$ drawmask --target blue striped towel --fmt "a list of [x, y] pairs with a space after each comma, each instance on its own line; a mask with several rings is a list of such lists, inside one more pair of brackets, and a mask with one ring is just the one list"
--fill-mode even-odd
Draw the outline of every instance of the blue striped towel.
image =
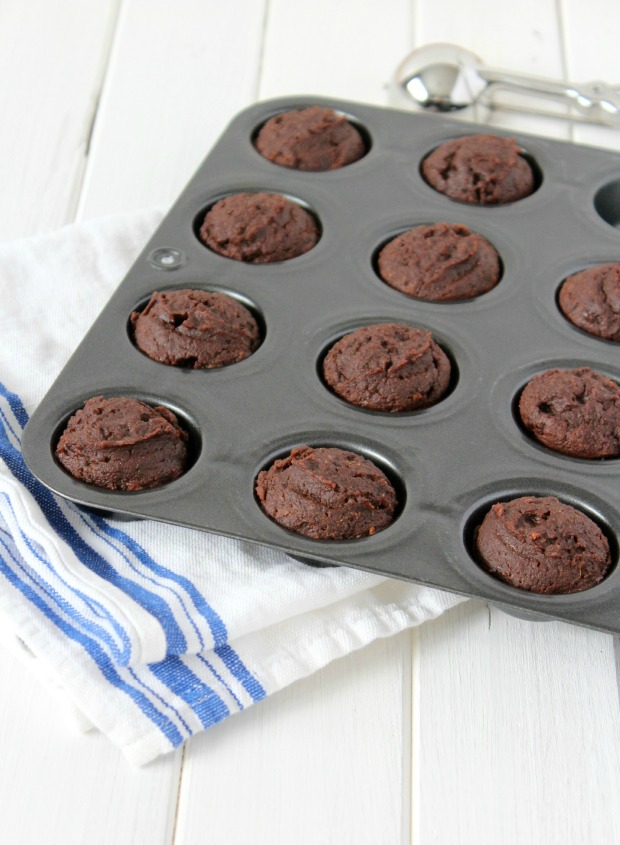
[[458, 597], [345, 568], [314, 569], [289, 559], [286, 555], [246, 543], [152, 521], [121, 522], [99, 516], [53, 495], [30, 474], [21, 457], [20, 440], [30, 409], [36, 406], [162, 216], [154, 211], [70, 226], [46, 236], [0, 246], [0, 289], [4, 310], [0, 388], [0, 622], [30, 650], [42, 672], [85, 722], [103, 731], [135, 764], [143, 764], [181, 744], [184, 740], [365, 644], [430, 619], [460, 601]]

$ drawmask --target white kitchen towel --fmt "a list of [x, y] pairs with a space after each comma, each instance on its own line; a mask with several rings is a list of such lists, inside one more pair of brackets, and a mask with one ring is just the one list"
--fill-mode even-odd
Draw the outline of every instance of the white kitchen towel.
[[198, 531], [149, 521], [120, 521], [93, 513], [54, 496], [30, 474], [21, 457], [20, 439], [30, 411], [35, 408], [161, 218], [160, 212], [152, 211], [69, 226], [52, 234], [0, 246], [0, 301], [3, 314], [0, 365], [0, 565], [0, 617], [26, 647], [53, 686], [61, 689], [78, 713], [114, 741], [131, 761], [141, 765], [179, 745], [189, 737], [365, 644], [430, 619], [462, 600], [452, 595], [341, 567], [311, 568], [279, 552]]

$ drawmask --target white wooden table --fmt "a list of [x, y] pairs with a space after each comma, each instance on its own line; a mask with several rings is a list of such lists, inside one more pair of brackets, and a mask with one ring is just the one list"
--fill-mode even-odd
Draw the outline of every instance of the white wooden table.
[[[421, 630], [374, 644], [191, 741], [179, 751], [143, 769], [133, 769], [102, 735], [79, 735], [63, 721], [62, 712], [15, 659], [0, 651], [0, 844], [5, 845], [137, 845], [364, 843], [589, 845], [620, 843], [620, 726], [617, 679], [618, 653], [612, 637], [563, 624], [522, 622], [471, 601]], [[561, 78], [619, 80], [620, 6], [613, 0], [532, 0], [509, 4], [496, 0], [313, 0], [174, 0], [0, 0], [0, 241], [43, 232], [71, 221], [172, 202], [232, 116], [254, 100], [289, 94], [312, 94], [386, 104], [386, 84], [396, 64], [413, 46], [436, 41], [458, 42], [480, 54], [491, 65]], [[504, 116], [496, 124], [620, 149], [620, 133]]]

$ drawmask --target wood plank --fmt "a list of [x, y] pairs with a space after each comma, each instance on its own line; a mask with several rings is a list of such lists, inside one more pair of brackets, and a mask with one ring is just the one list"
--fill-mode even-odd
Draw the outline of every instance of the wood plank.
[[177, 0], [173, 6], [166, 0], [125, 0], [97, 117], [84, 185], [77, 216], [82, 219], [143, 207], [170, 206], [232, 117], [256, 98], [264, 8], [264, 0], [241, 0], [216, 6], [196, 0]]
[[[307, 685], [317, 684], [297, 702], [296, 695], [302, 684], [284, 692], [241, 717], [190, 743], [188, 750], [188, 764], [185, 770], [176, 841], [182, 845], [202, 839], [211, 828], [211, 818], [215, 819], [223, 836], [212, 836], [213, 841], [235, 841], [230, 833], [231, 815], [233, 830], [250, 835], [256, 842], [256, 827], [264, 841], [299, 841], [299, 824], [293, 828], [293, 818], [298, 813], [298, 821], [305, 819], [312, 809], [323, 808], [326, 818], [335, 817], [343, 824], [350, 819], [356, 803], [375, 840], [363, 831], [358, 837], [360, 841], [398, 841], [400, 835], [395, 822], [387, 829], [392, 838], [383, 838], [385, 830], [380, 830], [375, 816], [387, 815], [390, 804], [394, 807], [394, 771], [385, 764], [394, 761], [396, 750], [406, 732], [407, 723], [394, 722], [391, 730], [383, 723], [377, 733], [384, 738], [385, 749], [381, 758], [379, 745], [374, 746], [367, 752], [360, 750], [378, 712], [382, 697], [397, 709], [397, 690], [403, 687], [403, 673], [396, 672], [397, 656], [376, 658], [370, 648], [352, 658], [348, 658], [303, 683]], [[108, 80], [105, 100], [98, 115], [87, 186], [80, 212], [83, 217], [148, 204], [166, 204], [173, 199], [224, 125], [217, 116], [230, 106], [230, 116], [254, 97], [252, 86], [259, 84], [257, 72], [260, 43], [256, 27], [261, 23], [260, 16], [249, 10], [253, 16], [249, 25], [246, 15], [244, 26], [254, 35], [251, 59], [232, 47], [229, 35], [236, 28], [239, 6], [227, 11], [234, 3], [220, 8], [207, 19], [203, 5], [183, 3], [168, 14], [161, 4], [150, 4], [146, 13], [144, 4], [130, 2], [121, 23], [125, 35], [118, 40], [114, 56], [114, 71]], [[332, 9], [332, 21], [338, 20], [338, 27], [322, 25], [326, 32], [319, 32], [319, 26], [305, 22], [298, 27], [289, 14], [293, 4], [271, 3], [272, 14], [288, 16], [286, 45], [279, 47], [278, 42], [282, 31], [275, 22], [268, 23], [264, 71], [259, 90], [262, 97], [293, 93], [298, 91], [381, 102], [383, 95], [382, 82], [388, 78], [394, 65], [408, 48], [408, 22], [399, 29], [393, 22], [405, 19], [385, 14], [390, 29], [398, 32], [390, 34], [386, 22], [379, 38], [383, 59], [377, 62], [368, 62], [369, 37], [350, 36], [351, 20], [356, 20], [360, 13], [358, 7], [353, 16], [340, 18], [339, 7]], [[451, 689], [450, 674], [463, 669], [472, 654], [477, 657], [472, 668], [473, 678], [458, 679], [467, 689], [463, 693], [457, 684], [455, 708], [459, 701], [469, 701], [470, 711], [489, 704], [489, 699], [481, 698], [475, 684], [483, 679], [492, 690], [494, 681], [484, 667], [487, 659], [498, 665], [500, 685], [505, 682], [501, 660], [513, 634], [497, 635], [497, 654], [493, 644], [484, 651], [481, 643], [486, 642], [482, 624], [467, 634], [467, 648], [458, 649], [459, 636], [470, 629], [458, 615], [445, 623], [454, 626], [444, 634], [445, 653], [436, 659], [435, 645], [431, 643], [432, 630], [424, 631], [424, 641], [419, 645], [418, 657], [423, 658], [415, 677], [424, 681], [416, 690], [420, 695], [419, 703], [425, 707], [423, 720], [416, 723], [425, 742], [419, 759], [424, 763], [431, 761], [432, 767], [423, 766], [420, 783], [425, 804], [415, 806], [425, 813], [437, 805], [445, 816], [462, 810], [462, 800], [456, 795], [457, 809], [431, 803], [440, 796], [442, 772], [454, 765], [470, 786], [465, 791], [474, 805], [468, 818], [474, 814], [485, 836], [490, 827], [480, 817], [482, 809], [477, 797], [474, 777], [488, 761], [487, 757], [472, 759], [471, 767], [463, 766], [470, 748], [461, 744], [451, 749], [445, 746], [441, 765], [433, 760], [434, 739], [441, 735], [447, 722], [454, 718], [439, 695], [448, 696]], [[528, 50], [537, 43], [534, 30], [525, 24], [526, 20], [546, 21], [549, 9], [548, 4], [538, 4], [530, 17], [522, 6], [517, 10], [523, 21], [523, 27], [508, 25], [497, 34], [497, 3], [487, 9], [492, 24], [488, 30], [471, 32], [473, 40], [467, 42], [462, 33], [471, 31], [460, 28], [458, 14], [450, 3], [449, 16], [452, 40], [475, 45], [489, 63], [523, 69], [522, 43]], [[225, 72], [208, 63], [200, 45], [215, 31], [220, 41], [213, 48], [220, 58], [224, 52], [231, 62], [236, 58], [247, 98], [244, 102], [230, 103], [239, 93], [239, 88], [227, 83], [222, 87], [221, 80], [226, 78]], [[544, 72], [542, 68], [551, 56], [548, 73], [554, 73], [560, 65], [554, 43], [545, 28], [545, 37], [539, 40], [536, 56], [537, 66], [531, 65], [532, 72]], [[546, 667], [549, 661], [559, 656], [551, 650], [548, 654], [540, 635], [520, 633], [518, 641], [528, 654], [535, 644], [539, 652], [536, 666]], [[343, 59], [356, 59], [351, 68], [360, 68], [361, 77], [334, 65], [338, 38], [344, 44]], [[537, 802], [537, 795], [509, 771], [506, 782], [517, 786], [517, 797]], [[123, 832], [107, 827], [108, 838], [100, 841], [156, 841], [141, 837], [143, 820], [138, 818], [135, 839], [122, 840]], [[200, 86], [200, 98], [209, 108], [201, 111], [194, 92], [189, 98], [188, 80], [204, 79], [217, 88], [214, 93], [207, 84]], [[498, 795], [514, 814], [515, 800], [510, 798], [507, 786], [500, 788], [487, 785], [486, 796]], [[94, 801], [114, 794], [114, 786], [108, 778], [89, 798], [91, 811]], [[56, 835], [41, 836], [41, 828], [32, 828], [33, 841], [61, 841], [64, 830], [59, 823]], [[530, 743], [550, 735], [540, 722], [527, 728]], [[133, 799], [151, 810], [155, 799], [165, 801], [164, 790], [149, 797], [133, 794]], [[574, 763], [576, 748], [585, 737], [590, 737], [581, 723], [580, 734], [563, 758]], [[184, 65], [177, 80], [174, 60], [176, 49], [166, 49], [167, 39], [184, 49], [178, 60]], [[181, 25], [191, 12], [200, 36], [194, 40]], [[335, 841], [324, 817], [314, 825], [325, 835], [313, 841]], [[282, 838], [278, 839], [268, 822], [277, 823], [277, 813], [286, 800], [285, 819], [277, 829]], [[316, 731], [320, 728], [326, 732], [326, 740], [316, 749], [308, 738], [313, 739], [309, 729]], [[55, 745], [53, 749], [45, 751], [45, 761], [59, 761], [65, 746]], [[372, 785], [372, 763], [377, 765], [376, 777], [381, 799], [376, 802], [369, 791]], [[245, 818], [239, 819], [242, 813], [231, 812], [231, 782]], [[607, 819], [606, 826], [594, 830], [613, 834], [606, 841], [613, 841], [617, 829]], [[554, 774], [555, 770], [535, 768], [540, 764], [534, 763], [534, 775], [540, 785], [540, 776]], [[561, 698], [556, 687], [562, 679], [555, 675], [551, 703], [558, 704]], [[165, 103], [180, 104], [179, 113], [161, 110], [162, 98]], [[222, 35], [219, 29], [220, 13], [228, 21], [226, 34]], [[88, 770], [89, 760], [71, 766], [76, 772]], [[435, 674], [439, 677], [434, 695], [427, 692]], [[512, 713], [528, 721], [529, 712], [516, 708]], [[442, 19], [442, 6], [433, 3], [433, 14]], [[35, 794], [51, 786], [47, 780], [39, 787], [35, 782]], [[359, 768], [352, 774], [351, 765], [344, 767], [344, 760], [353, 761]], [[209, 813], [201, 814], [200, 801], [208, 802]], [[439, 712], [429, 714], [428, 707], [435, 701]], [[572, 700], [573, 714], [577, 705], [579, 687]], [[478, 2], [474, 9], [469, 5], [467, 10], [475, 20]], [[601, 671], [595, 691], [600, 694], [600, 682], [606, 671]], [[454, 837], [432, 841], [471, 841]], [[309, 755], [301, 764], [295, 757], [301, 753]], [[424, 827], [425, 841], [430, 841], [430, 827]], [[533, 759], [538, 760], [540, 748], [532, 748]], [[24, 759], [36, 759], [34, 747]], [[333, 788], [340, 780], [345, 782], [340, 801], [341, 787]], [[122, 816], [131, 815], [131, 808], [123, 807]], [[508, 746], [505, 737], [498, 745], [505, 750]], [[537, 702], [546, 701], [536, 688]], [[251, 755], [265, 755], [259, 764]], [[228, 784], [222, 782], [222, 772], [228, 773]], [[499, 748], [492, 762], [498, 767]], [[559, 803], [552, 811], [554, 817], [560, 812]], [[455, 652], [450, 662], [447, 655], [453, 648]], [[220, 802], [214, 800], [211, 790], [215, 790]], [[430, 5], [418, 4], [418, 8], [431, 9]], [[24, 790], [27, 782], [22, 778], [19, 782]], [[1, 841], [25, 841], [4, 837]], [[592, 837], [586, 837], [581, 841], [596, 842]], [[427, 817], [420, 812], [420, 825]], [[421, 20], [431, 20], [429, 11]], [[67, 789], [69, 794], [74, 785], [68, 782]], [[358, 792], [349, 785], [351, 777]], [[85, 809], [80, 824], [88, 817]], [[314, 20], [320, 19], [320, 14], [313, 12]], [[180, 121], [183, 134], [177, 136]], [[523, 33], [526, 37], [525, 42], [518, 40]], [[54, 732], [54, 724], [48, 723], [50, 731]], [[391, 49], [398, 39], [400, 47]], [[385, 3], [381, 8], [381, 15], [385, 13]], [[283, 58], [291, 59], [287, 67]], [[238, 790], [239, 769], [242, 773]], [[2, 793], [9, 787], [5, 781]], [[370, 683], [375, 672], [375, 685]], [[149, 173], [144, 167], [148, 159]], [[495, 621], [491, 628], [495, 637]], [[501, 701], [507, 696], [504, 688]], [[327, 740], [333, 744], [330, 750], [327, 745]], [[439, 26], [438, 34], [446, 32]], [[357, 62], [361, 55], [363, 67]], [[338, 841], [348, 841], [346, 835]], [[505, 835], [501, 841], [511, 841]], [[535, 836], [531, 841], [542, 841]], [[594, 807], [600, 809], [601, 801]]]
[[411, 47], [411, 0], [384, 0], [380, 3], [360, 3], [355, 0], [340, 0], [336, 4], [324, 1], [312, 3], [312, 13], [308, 15], [308, 5], [298, 0], [270, 0], [259, 92], [259, 98], [307, 94], [361, 101], [383, 105], [387, 102], [386, 86], [401, 58]]
[[[184, 765], [175, 845], [194, 843], [207, 828], [213, 841], [269, 843], [347, 841], [366, 843], [409, 841], [409, 705], [403, 722], [403, 690], [409, 695], [409, 634], [378, 643], [291, 687], [241, 717], [189, 742]], [[307, 15], [307, 3], [271, 2], [265, 32], [258, 95], [259, 99], [301, 93], [385, 102], [384, 86], [400, 54], [409, 47], [407, 28], [394, 27], [394, 20], [408, 20], [408, 1], [389, 2], [393, 15], [351, 3], [314, 5], [311, 17]], [[233, 782], [238, 810], [234, 811], [228, 798]], [[368, 44], [372, 38], [375, 61], [368, 63]], [[354, 38], [349, 32], [352, 17], [356, 20]], [[329, 11], [330, 26], [323, 25]]]
[[[460, 45], [478, 55], [486, 66], [559, 79], [564, 77], [563, 53], [555, 0], [524, 0], [517, 4], [499, 4], [494, 0], [479, 0], [458, 6], [451, 0], [417, 0], [414, 28], [416, 46], [427, 43], [446, 42]], [[490, 117], [488, 125], [561, 138], [569, 138], [570, 126], [559, 121], [522, 114], [518, 116], [496, 111]], [[513, 96], [510, 101], [527, 108], [530, 99]]]
[[[471, 602], [417, 631], [413, 655], [413, 842], [417, 845], [439, 842], [476, 843], [598, 843], [618, 841], [620, 819], [615, 798], [620, 787], [617, 749], [620, 728], [612, 637], [566, 625], [527, 623]], [[417, 2], [416, 42], [445, 41], [459, 43], [479, 53], [488, 65], [563, 79], [568, 70], [556, 6], [551, 2], [527, 2], [510, 7], [480, 0], [459, 9], [447, 0]], [[492, 125], [562, 138], [570, 137], [570, 123], [506, 115], [492, 119]], [[574, 41], [585, 61], [593, 52], [595, 38], [606, 41], [600, 30], [601, 17], [589, 7], [587, 16], [591, 24], [591, 49], [583, 49], [581, 29], [586, 17], [582, 4], [567, 0], [573, 8]], [[607, 19], [611, 33], [617, 13]]]
[[[620, 11], [614, 0], [594, 0], [589, 6], [587, 15], [583, 15], [583, 7], [579, 0], [561, 0], [561, 17], [566, 59], [567, 79], [578, 83], [597, 80], [601, 80], [618, 88], [620, 77], [617, 55], [617, 38], [602, 37], [601, 21], [607, 22], [606, 31], [617, 33], [620, 26]], [[573, 131], [574, 140], [581, 143], [608, 148], [620, 153], [620, 132], [616, 129], [575, 124]], [[618, 690], [620, 696], [620, 636], [615, 641], [615, 665]], [[619, 179], [620, 173], [610, 173], [610, 179]], [[616, 260], [620, 260], [620, 243], [619, 239]], [[609, 260], [610, 255], [601, 256], [601, 260]]]
[[[5, 0], [0, 9], [0, 101], [5, 118], [0, 127], [3, 188], [0, 197], [0, 240], [47, 231], [71, 220], [81, 184], [90, 130], [103, 77], [117, 13], [118, 0], [95, 0], [87, 4], [74, 0], [32, 0], [28, 4]], [[0, 649], [0, 673], [4, 680], [4, 694], [0, 699], [0, 741], [3, 763], [0, 767], [0, 841], [29, 845], [41, 842], [71, 845], [114, 843], [130, 845], [138, 841], [166, 844], [171, 840], [181, 757], [179, 752], [142, 771], [129, 766], [118, 749], [99, 733], [86, 735], [76, 730], [64, 709], [12, 652]]]
[[[195, 842], [207, 828], [214, 841], [244, 841], [243, 831], [251, 829], [254, 842], [292, 841], [289, 828], [299, 816], [308, 813], [307, 790], [298, 787], [310, 778], [315, 792], [325, 794], [320, 803], [330, 802], [330, 813], [307, 827], [308, 837], [318, 826], [325, 831], [336, 815], [359, 831], [360, 841], [377, 842], [371, 835], [386, 826], [399, 838], [409, 836], [408, 806], [409, 780], [405, 778], [405, 805], [402, 809], [402, 766], [409, 767], [408, 752], [403, 764], [402, 675], [409, 672], [408, 634], [345, 660], [244, 715], [188, 743], [183, 769], [179, 816], [175, 837], [176, 844]], [[243, 37], [232, 45], [227, 35], [240, 13], [239, 8], [210, 17], [194, 4], [182, 3], [178, 24], [170, 20], [168, 7], [155, 4], [145, 31], [140, 3], [128, 2], [122, 13], [91, 150], [91, 160], [79, 213], [82, 217], [155, 202], [170, 203], [231, 116], [256, 96], [262, 20], [254, 3], [248, 4]], [[180, 121], [161, 126], [161, 101], [176, 102]], [[210, 109], [203, 115], [196, 115], [196, 96], [187, 82], [202, 78], [200, 92]], [[183, 37], [197, 40], [190, 51], [175, 27], [183, 27], [191, 8], [196, 29]], [[275, 838], [272, 826], [276, 809], [289, 808], [282, 816], [280, 838]], [[315, 746], [314, 733], [308, 730], [309, 718], [327, 739]], [[229, 783], [235, 782], [235, 806], [246, 806], [244, 814], [235, 812], [230, 800]], [[146, 148], [151, 171], [159, 174], [155, 185], [142, 164]], [[357, 777], [350, 779], [350, 756], [359, 761]], [[131, 78], [136, 62], [143, 70], [138, 84]], [[160, 68], [159, 57], [168, 49], [168, 65]], [[367, 811], [357, 820], [361, 794]], [[376, 737], [371, 743], [359, 741], [372, 731]], [[132, 115], [138, 94], [141, 105], [138, 115]], [[126, 149], [126, 136], [132, 136], [132, 148]]]
[[[617, 35], [620, 24], [620, 11], [617, 3], [612, 0], [591, 0], [585, 15], [583, 4], [580, 0], [561, 0], [560, 6], [566, 59], [566, 78], [576, 83], [600, 80], [619, 86], [620, 82], [620, 68], [618, 64]], [[575, 124], [573, 136], [576, 141], [586, 144], [620, 150], [620, 134], [617, 130]], [[613, 34], [611, 38], [607, 33]]]
[[355, 842], [359, 845], [406, 842], [409, 836], [407, 791], [402, 805], [401, 783], [409, 784], [407, 755], [403, 759], [403, 689], [408, 692], [409, 631], [401, 635], [377, 642], [280, 692], [246, 712], [192, 739], [186, 749], [176, 834], [175, 845], [191, 845], [207, 837], [211, 842], [308, 845]]
[[490, 66], [546, 76], [562, 76], [562, 45], [558, 26], [557, 11], [553, 0], [523, 0], [512, 7], [498, 6], [496, 0], [472, 0], [461, 8], [456, 6], [452, 0], [416, 0], [415, 7], [414, 35], [416, 45], [437, 42], [446, 42], [456, 44], [471, 50]]
[[24, 844], [47, 843], [106, 845], [134, 845], [139, 842], [166, 845], [171, 842], [182, 753], [178, 751], [142, 769], [130, 766], [118, 749], [98, 732], [83, 734], [71, 723], [61, 704], [35, 679], [12, 653], [0, 648], [0, 673], [4, 680], [5, 693], [0, 699], [0, 742], [3, 763], [0, 767], [0, 842]]
[[[261, 44], [256, 30], [263, 22], [256, 3], [222, 9], [214, 17], [196, 3], [183, 3], [175, 11], [179, 21], [171, 20], [166, 4], [150, 4], [148, 23], [142, 19], [143, 4], [129, 0], [124, 6], [98, 114], [79, 217], [86, 217], [151, 203], [167, 204], [173, 199], [230, 117], [255, 97]], [[331, 60], [325, 68], [324, 33], [315, 32], [314, 55], [310, 66], [294, 60], [291, 66], [305, 68], [306, 82], [294, 90], [365, 98], [360, 85], [354, 90], [336, 91], [333, 84], [346, 72], [351, 80], [352, 57], [343, 46], [354, 42], [333, 30], [333, 46], [337, 49], [340, 75]], [[283, 8], [271, 8], [263, 59], [265, 69], [274, 60], [280, 79], [287, 80], [282, 41], [272, 30], [286, 13], [289, 36], [284, 40], [288, 50], [300, 41], [290, 38], [293, 3]], [[349, 698], [377, 701], [368, 695], [375, 669], [361, 671], [367, 656], [361, 654], [350, 664], [341, 660], [339, 673], [349, 681]], [[379, 788], [385, 813], [400, 834], [401, 771], [391, 771]], [[214, 771], [209, 760], [198, 757], [184, 768], [181, 797], [213, 783]], [[270, 779], [250, 779], [239, 786], [238, 799], [265, 803], [273, 788]], [[286, 712], [292, 725], [287, 743], [290, 749], [291, 737], [297, 737], [298, 749], [308, 749], [308, 736], [304, 727], [304, 717], [292, 703]], [[240, 742], [230, 756], [235, 766], [250, 770], [256, 747]], [[336, 709], [334, 735], [341, 737], [341, 749], [355, 744], [351, 732], [343, 729], [342, 722], [349, 710], [349, 706]], [[399, 55], [409, 46], [397, 29], [393, 49], [386, 50], [385, 70], [386, 79]], [[391, 732], [389, 750], [383, 747], [381, 755], [400, 760], [402, 756], [401, 731]], [[400, 725], [402, 710], [401, 668], [396, 679], [386, 689], [400, 701], [394, 717]], [[203, 115], [196, 110], [196, 94], [187, 81], [201, 79], [200, 96], [210, 107]], [[186, 829], [194, 829], [194, 813], [200, 814], [201, 802], [186, 802]], [[305, 5], [298, 3], [295, 7], [306, 46], [311, 42], [304, 24]], [[353, 815], [360, 795], [354, 794], [342, 807], [344, 819]], [[288, 92], [269, 87], [263, 74], [259, 96], [276, 96]], [[241, 15], [245, 18], [244, 31], [233, 44], [228, 37]], [[365, 795], [371, 795], [377, 787], [368, 776], [370, 768], [362, 766]], [[271, 736], [259, 730], [254, 741], [261, 748], [271, 746]], [[366, 69], [366, 42], [356, 43], [356, 57]], [[234, 739], [245, 720], [258, 718], [251, 712], [228, 729]], [[173, 120], [162, 120], [162, 103], [174, 103]], [[150, 171], [158, 174], [158, 180], [151, 179], [142, 162], [147, 148]], [[375, 31], [378, 14], [373, 11], [365, 32]], [[299, 811], [305, 796], [299, 792], [296, 805], [291, 794], [291, 808]], [[193, 760], [193, 749], [202, 736], [189, 744], [186, 760]], [[386, 38], [392, 27], [383, 17], [381, 30]], [[397, 664], [402, 668], [401, 641], [397, 640]], [[324, 71], [324, 86], [316, 84], [316, 74]], [[196, 25], [189, 32], [184, 22], [191, 16]], [[322, 688], [318, 680], [314, 699], [322, 699]], [[373, 725], [363, 718], [362, 736]], [[364, 688], [363, 694], [350, 694], [357, 684]], [[255, 823], [261, 815], [249, 812], [247, 818]], [[382, 80], [375, 96], [383, 99]], [[373, 68], [371, 76], [375, 82], [380, 78]], [[322, 780], [333, 788], [335, 779]], [[176, 835], [183, 841], [181, 824]], [[167, 63], [159, 62], [167, 53]], [[316, 767], [316, 777], [324, 770]], [[387, 694], [381, 685], [379, 695]]]
[[[620, 722], [613, 664], [612, 637], [561, 623], [534, 623], [517, 620], [472, 601], [418, 630], [420, 676], [426, 683], [418, 700], [419, 752], [416, 762], [423, 770], [413, 778], [419, 782], [418, 802], [414, 801], [413, 814], [418, 827], [415, 842], [489, 845], [531, 842], [540, 845], [596, 845], [620, 841], [620, 804], [617, 799], [620, 785]], [[431, 676], [440, 680], [431, 687], [428, 680]]]
[[81, 182], [90, 131], [116, 17], [118, 0], [93, 0], [87, 4], [76, 0], [32, 0], [26, 5], [19, 0], [5, 0], [0, 6], [0, 78], [5, 82], [0, 88], [0, 109], [4, 119], [0, 123], [0, 159], [2, 163], [2, 190], [0, 194], [0, 241], [54, 229], [71, 219]]

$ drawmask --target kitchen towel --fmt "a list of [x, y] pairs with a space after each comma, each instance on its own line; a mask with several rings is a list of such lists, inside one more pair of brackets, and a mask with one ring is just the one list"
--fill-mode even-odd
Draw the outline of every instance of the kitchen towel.
[[367, 643], [429, 620], [461, 601], [460, 597], [343, 567], [312, 568], [276, 551], [190, 529], [145, 520], [125, 521], [105, 517], [56, 497], [31, 475], [21, 457], [20, 439], [30, 411], [34, 409], [162, 217], [156, 210], [67, 226], [51, 234], [0, 246], [0, 291], [3, 314], [0, 366], [0, 614], [2, 628], [21, 642], [43, 678], [71, 704], [81, 720], [103, 731], [135, 764], [144, 764], [181, 744], [184, 740]]

